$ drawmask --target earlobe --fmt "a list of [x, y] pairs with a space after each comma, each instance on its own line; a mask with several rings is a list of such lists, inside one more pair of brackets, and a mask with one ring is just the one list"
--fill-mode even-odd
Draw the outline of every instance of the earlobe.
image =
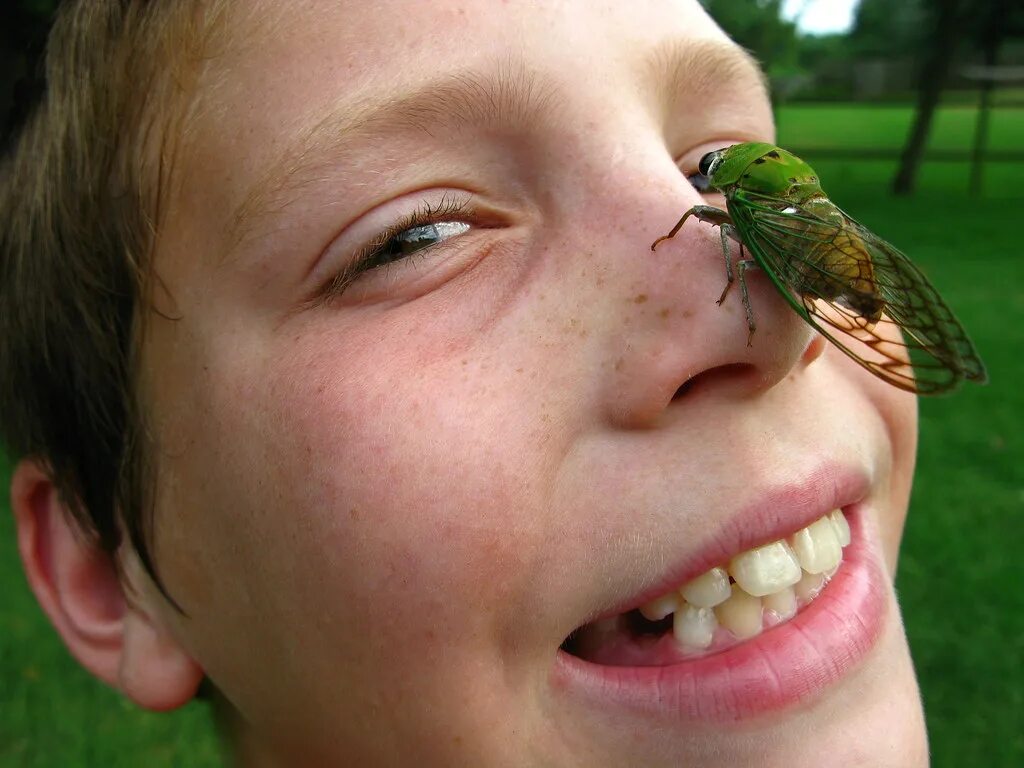
[[143, 707], [158, 710], [172, 709], [192, 699], [204, 673], [173, 639], [157, 617], [140, 602], [128, 600], [111, 556], [93, 545], [78, 530], [45, 469], [35, 460], [25, 459], [17, 464], [12, 477], [12, 507], [16, 521], [19, 551], [29, 584], [42, 608], [77, 661], [105, 683], [119, 689]]

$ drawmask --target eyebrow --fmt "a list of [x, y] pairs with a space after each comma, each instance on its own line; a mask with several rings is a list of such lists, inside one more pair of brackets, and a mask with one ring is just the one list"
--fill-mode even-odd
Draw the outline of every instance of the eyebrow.
[[770, 88], [766, 75], [757, 60], [747, 51], [734, 43], [719, 39], [705, 39], [697, 41], [673, 38], [665, 41], [654, 48], [646, 58], [648, 72], [654, 82], [666, 89], [672, 98], [677, 98], [684, 94], [701, 99], [710, 99], [725, 85], [732, 88], [748, 86], [756, 90], [756, 97], [770, 103]]
[[454, 133], [469, 127], [481, 129], [513, 125], [527, 125], [551, 115], [554, 89], [541, 87], [535, 77], [522, 66], [507, 64], [493, 72], [463, 71], [418, 86], [411, 90], [384, 98], [374, 97], [346, 101], [313, 119], [296, 132], [296, 138], [253, 183], [231, 220], [230, 248], [234, 249], [244, 238], [244, 230], [250, 222], [285, 206], [289, 197], [328, 158], [335, 163], [343, 161], [363, 141], [413, 132], [432, 134], [445, 132]]
[[[226, 261], [244, 240], [253, 222], [286, 207], [291, 197], [326, 161], [341, 162], [363, 141], [419, 131], [430, 134], [516, 125], [533, 125], [552, 116], [559, 106], [553, 85], [543, 86], [524, 65], [506, 62], [495, 71], [465, 70], [388, 97], [373, 96], [346, 100], [309, 121], [295, 133], [295, 138], [252, 184], [231, 219], [228, 250], [223, 257]], [[750, 54], [735, 44], [721, 39], [670, 39], [659, 44], [645, 55], [641, 69], [662, 89], [667, 89], [672, 98], [685, 93], [701, 99], [711, 98], [722, 85], [749, 84], [768, 100], [767, 82], [760, 67]]]

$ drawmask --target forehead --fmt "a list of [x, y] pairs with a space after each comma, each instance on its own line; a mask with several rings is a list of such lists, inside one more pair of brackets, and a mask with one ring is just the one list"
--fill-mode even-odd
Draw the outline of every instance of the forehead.
[[482, 0], [415, 2], [387, 0], [373, 3], [308, 0], [291, 3], [243, 5], [233, 13], [231, 41], [213, 55], [201, 102], [187, 140], [191, 180], [189, 194], [197, 218], [217, 217], [226, 235], [218, 250], [230, 253], [247, 227], [315, 171], [321, 157], [358, 165], [357, 138], [381, 140], [391, 132], [442, 128], [451, 135], [463, 124], [530, 122], [558, 109], [562, 93], [602, 83], [613, 106], [617, 87], [635, 90], [649, 83], [698, 107], [703, 99], [724, 88], [766, 105], [764, 85], [756, 65], [719, 31], [694, 0], [669, 0], [598, 3], [580, 0], [546, 3]]

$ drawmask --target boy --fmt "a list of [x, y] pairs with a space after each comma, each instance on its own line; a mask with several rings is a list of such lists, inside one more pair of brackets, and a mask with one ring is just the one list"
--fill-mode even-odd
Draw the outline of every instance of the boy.
[[[652, 253], [648, 246], [703, 196], [690, 182], [704, 153], [736, 142], [773, 140], [771, 113], [760, 73], [692, 1], [592, 2], [118, 2], [73, 3], [53, 32], [47, 106], [30, 126], [5, 179], [0, 395], [3, 430], [17, 461], [11, 490], [25, 572], [40, 603], [79, 662], [144, 708], [181, 707], [207, 678], [230, 721], [230, 737], [239, 765], [914, 766], [928, 761], [919, 698], [892, 586], [915, 454], [915, 401], [824, 345], [756, 271], [747, 276], [759, 327], [749, 347], [741, 302], [716, 303], [724, 278], [717, 231], [694, 224]], [[798, 582], [777, 583], [763, 559], [797, 564]]]

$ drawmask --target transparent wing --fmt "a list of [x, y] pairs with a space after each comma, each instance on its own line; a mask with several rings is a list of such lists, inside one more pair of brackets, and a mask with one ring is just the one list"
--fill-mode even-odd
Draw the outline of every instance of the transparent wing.
[[961, 324], [927, 278], [904, 254], [831, 204], [828, 218], [785, 200], [742, 191], [729, 199], [729, 212], [745, 245], [797, 312], [818, 331], [866, 369], [899, 388], [919, 394], [935, 394], [953, 389], [962, 379], [986, 381], [985, 368]]

